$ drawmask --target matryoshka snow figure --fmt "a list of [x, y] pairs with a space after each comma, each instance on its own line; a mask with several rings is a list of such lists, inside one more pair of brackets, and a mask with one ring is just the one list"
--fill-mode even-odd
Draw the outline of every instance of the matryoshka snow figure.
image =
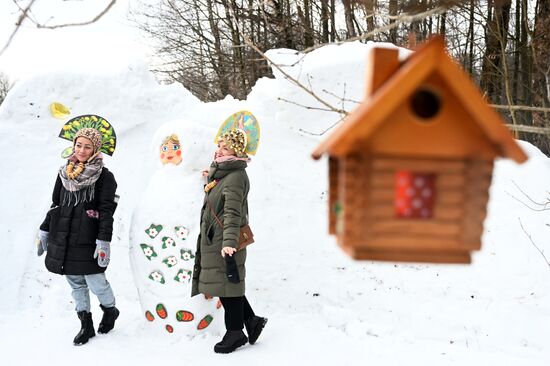
[[164, 125], [156, 132], [151, 145], [159, 164], [133, 214], [130, 232], [130, 257], [135, 283], [137, 287], [144, 320], [153, 328], [177, 335], [194, 335], [204, 332], [219, 333], [223, 324], [223, 312], [217, 298], [206, 299], [202, 296], [191, 297], [191, 283], [197, 237], [199, 230], [199, 214], [202, 204], [204, 179], [200, 171], [208, 164], [211, 157], [208, 148], [213, 131], [201, 126], [196, 126], [184, 121], [174, 121]]

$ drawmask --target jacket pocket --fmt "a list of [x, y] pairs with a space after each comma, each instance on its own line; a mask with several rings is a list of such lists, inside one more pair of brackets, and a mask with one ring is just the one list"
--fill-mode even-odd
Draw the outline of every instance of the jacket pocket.
[[220, 243], [222, 242], [216, 240], [218, 235], [217, 231], [221, 231], [214, 225], [211, 225], [206, 234], [203, 240], [203, 244], [201, 250], [202, 250], [206, 253], [216, 252], [217, 251], [221, 250]]
[[57, 233], [58, 229], [59, 214], [60, 206], [56, 206], [51, 208], [48, 210], [46, 217], [48, 221], [49, 235], [50, 233], [49, 238], [53, 238], [56, 233]]
[[79, 229], [78, 238], [79, 238], [78, 243], [83, 244], [95, 244], [98, 234], [99, 227], [99, 223], [98, 219], [94, 218], [88, 216], [84, 210], [81, 219], [81, 224]]

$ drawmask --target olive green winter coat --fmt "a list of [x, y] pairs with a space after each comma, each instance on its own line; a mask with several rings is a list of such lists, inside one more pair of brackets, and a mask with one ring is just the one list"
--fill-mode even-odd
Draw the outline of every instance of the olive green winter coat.
[[[245, 273], [246, 249], [241, 250], [233, 254], [236, 261], [240, 278], [240, 283], [231, 283], [227, 280], [225, 259], [221, 255], [221, 250], [224, 246], [237, 248], [240, 231], [240, 227], [248, 223], [248, 211], [247, 198], [250, 184], [246, 171], [247, 163], [243, 161], [230, 161], [221, 163], [212, 162], [207, 181], [219, 180], [216, 186], [206, 193], [204, 203], [201, 211], [200, 234], [197, 243], [197, 249], [193, 277], [192, 296], [201, 293], [212, 296], [223, 297], [234, 297], [243, 296], [245, 292]], [[214, 216], [213, 210], [223, 225], [223, 230]]]

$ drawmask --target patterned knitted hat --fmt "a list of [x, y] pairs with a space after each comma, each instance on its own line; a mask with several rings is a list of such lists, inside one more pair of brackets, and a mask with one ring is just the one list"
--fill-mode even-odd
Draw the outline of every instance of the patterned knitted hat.
[[228, 148], [235, 150], [237, 157], [245, 158], [248, 156], [245, 151], [247, 144], [247, 138], [246, 134], [243, 130], [239, 129], [233, 129], [223, 134], [218, 138], [218, 142], [223, 140]]
[[73, 141], [73, 147], [76, 142], [76, 140], [80, 137], [84, 137], [88, 139], [92, 142], [94, 149], [94, 153], [96, 153], [101, 149], [102, 145], [102, 136], [100, 132], [96, 129], [92, 128], [81, 128], [75, 135]]

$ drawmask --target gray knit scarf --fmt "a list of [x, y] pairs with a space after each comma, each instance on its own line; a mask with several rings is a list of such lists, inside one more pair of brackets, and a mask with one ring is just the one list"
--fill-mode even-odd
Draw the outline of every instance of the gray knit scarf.
[[74, 155], [69, 158], [66, 164], [62, 165], [58, 172], [64, 187], [68, 192], [63, 198], [62, 206], [76, 205], [81, 202], [91, 202], [94, 198], [95, 184], [101, 174], [104, 165], [101, 153], [85, 164], [84, 171], [74, 179], [70, 179], [67, 174], [66, 169], [67, 165], [72, 161], [76, 167], [78, 161]]

